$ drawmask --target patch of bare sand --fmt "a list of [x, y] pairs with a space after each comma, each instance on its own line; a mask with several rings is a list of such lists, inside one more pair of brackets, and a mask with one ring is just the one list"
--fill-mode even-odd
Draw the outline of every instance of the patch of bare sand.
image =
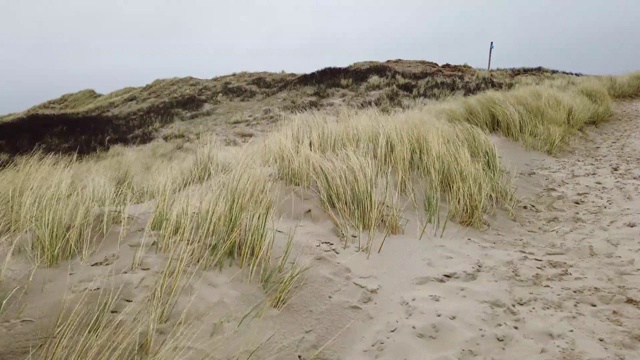
[[[281, 196], [278, 247], [286, 242], [287, 232], [295, 228], [294, 253], [311, 266], [301, 289], [282, 311], [269, 309], [260, 317], [240, 321], [265, 297], [259, 285], [243, 283], [235, 268], [197, 274], [198, 281], [180, 298], [175, 313], [188, 308], [187, 319], [202, 330], [192, 341], [193, 358], [235, 359], [239, 353], [258, 359], [345, 359], [637, 359], [640, 352], [640, 214], [640, 166], [640, 102], [617, 104], [615, 120], [589, 132], [572, 147], [570, 153], [554, 158], [527, 151], [504, 139], [494, 138], [506, 165], [518, 174], [517, 185], [521, 202], [514, 221], [501, 214], [495, 215], [490, 229], [481, 232], [449, 224], [443, 237], [433, 235], [432, 228], [421, 241], [415, 214], [406, 212], [409, 222], [403, 234], [388, 238], [381, 253], [369, 257], [341, 244], [330, 220], [307, 193], [297, 192]], [[74, 263], [37, 271], [21, 304], [30, 304], [19, 312], [8, 312], [0, 321], [0, 359], [18, 359], [50, 324], [63, 293], [116, 285], [123, 288], [118, 313], [129, 307], [144, 306], [144, 299], [162, 268], [163, 258], [150, 249], [142, 251], [143, 266], [131, 271], [130, 265], [141, 238], [146, 214], [143, 206], [136, 214], [139, 222], [117, 247], [117, 234], [86, 264]], [[14, 281], [28, 273], [18, 260], [9, 271]]]

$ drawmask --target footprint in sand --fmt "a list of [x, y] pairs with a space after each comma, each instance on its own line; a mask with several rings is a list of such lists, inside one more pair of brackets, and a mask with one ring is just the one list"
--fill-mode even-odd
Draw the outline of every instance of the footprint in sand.
[[381, 286], [378, 280], [374, 277], [361, 277], [352, 281], [355, 285], [364, 289], [368, 292], [372, 294], [376, 294], [381, 287]]
[[431, 282], [444, 283], [454, 280], [458, 280], [464, 282], [471, 282], [477, 280], [478, 274], [481, 270], [482, 264], [478, 263], [473, 269], [469, 271], [465, 270], [458, 272], [447, 272], [442, 274], [438, 276], [423, 276], [414, 278], [413, 281], [414, 284], [419, 286], [427, 284]]
[[354, 285], [361, 289], [358, 297], [354, 304], [351, 307], [355, 309], [362, 309], [361, 305], [366, 305], [374, 301], [374, 295], [378, 293], [378, 291], [381, 287], [377, 279], [373, 278], [365, 277], [361, 277], [352, 281]]
[[400, 302], [400, 304], [402, 307], [404, 311], [405, 317], [405, 319], [410, 319], [414, 314], [417, 308], [416, 307], [413, 303], [415, 302], [415, 298], [412, 298], [410, 301], [404, 298], [402, 298]]
[[70, 291], [75, 294], [78, 293], [97, 291], [103, 288], [105, 283], [105, 279], [99, 279], [95, 280], [83, 281], [73, 285]]
[[25, 325], [31, 323], [35, 323], [35, 320], [30, 318], [19, 318], [21, 319], [16, 319], [5, 321], [1, 323], [0, 324], [0, 329], [4, 330], [5, 331], [13, 331], [17, 328]]
[[110, 311], [113, 314], [118, 314], [124, 312], [128, 308], [134, 303], [136, 302], [136, 296], [132, 291], [128, 290], [123, 290], [119, 295], [119, 299], [115, 303], [113, 307]]
[[106, 255], [102, 260], [95, 262], [91, 263], [92, 268], [93, 267], [100, 266], [107, 266], [111, 265], [117, 261], [120, 257], [118, 253], [113, 253], [109, 255]]

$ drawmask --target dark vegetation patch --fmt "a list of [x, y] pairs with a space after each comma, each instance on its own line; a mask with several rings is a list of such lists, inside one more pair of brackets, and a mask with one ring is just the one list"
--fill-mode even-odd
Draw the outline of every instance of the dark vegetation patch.
[[151, 118], [139, 119], [134, 123], [116, 116], [69, 114], [31, 114], [18, 120], [0, 123], [0, 151], [14, 155], [27, 153], [37, 149], [45, 152], [85, 154], [102, 149], [107, 148], [111, 145], [121, 143], [132, 143], [148, 141], [151, 137], [149, 129], [153, 128]]
[[431, 78], [450, 78], [463, 77], [475, 73], [475, 70], [468, 66], [447, 64], [440, 66], [434, 63], [425, 61], [410, 61], [394, 60], [383, 63], [357, 63], [348, 67], [329, 67], [307, 74], [301, 75], [287, 84], [283, 85], [283, 89], [289, 89], [304, 86], [322, 86], [326, 88], [336, 88], [341, 87], [344, 81], [347, 80], [354, 85], [360, 85], [366, 82], [373, 76], [390, 79], [399, 78], [415, 81]]
[[44, 113], [34, 112], [12, 120], [0, 122], [0, 152], [12, 155], [18, 155], [37, 150], [49, 153], [67, 153], [88, 154], [99, 150], [106, 149], [115, 144], [141, 144], [153, 140], [155, 130], [171, 122], [183, 112], [195, 111], [201, 108], [204, 101], [192, 95], [155, 104], [129, 112], [125, 115], [106, 113], [76, 112]]
[[537, 76], [544, 75], [554, 75], [558, 74], [574, 76], [584, 76], [584, 74], [557, 70], [549, 69], [542, 67], [522, 67], [520, 68], [512, 68], [496, 69], [496, 71], [501, 72], [506, 72], [509, 76], [515, 77], [525, 75]]
[[282, 87], [282, 90], [305, 86], [315, 86], [327, 88], [334, 88], [341, 87], [341, 81], [348, 79], [352, 81], [355, 86], [363, 83], [371, 77], [375, 75], [382, 78], [390, 76], [395, 73], [390, 67], [381, 64], [372, 66], [365, 68], [357, 68], [329, 67], [307, 74], [302, 75]]

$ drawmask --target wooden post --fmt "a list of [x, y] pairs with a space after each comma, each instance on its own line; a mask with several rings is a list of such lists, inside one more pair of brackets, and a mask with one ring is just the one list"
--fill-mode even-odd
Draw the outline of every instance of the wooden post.
[[489, 56], [488, 65], [488, 71], [490, 71], [491, 67], [491, 61], [492, 51], [494, 47], [493, 42], [494, 41], [491, 41], [490, 46]]

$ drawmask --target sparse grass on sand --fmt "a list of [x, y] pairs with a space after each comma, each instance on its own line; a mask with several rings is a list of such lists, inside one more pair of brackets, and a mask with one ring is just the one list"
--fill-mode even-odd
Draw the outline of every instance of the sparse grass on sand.
[[[640, 73], [620, 77], [572, 78], [559, 76], [543, 83], [523, 84], [505, 92], [492, 91], [391, 113], [374, 110], [345, 110], [336, 115], [313, 111], [293, 116], [263, 142], [229, 153], [212, 138], [178, 148], [166, 143], [151, 144], [139, 149], [118, 148], [84, 159], [35, 154], [18, 159], [0, 172], [0, 240], [11, 249], [2, 266], [3, 272], [12, 256], [26, 255], [37, 265], [51, 267], [71, 259], [86, 260], [110, 231], [126, 231], [128, 205], [146, 203], [153, 208], [143, 237], [168, 259], [143, 307], [139, 312], [114, 314], [109, 311], [118, 293], [116, 288], [69, 298], [51, 332], [32, 353], [33, 357], [50, 359], [171, 358], [186, 353], [192, 339], [189, 327], [174, 310], [177, 299], [198, 272], [233, 264], [244, 270], [247, 281], [258, 281], [266, 293], [265, 302], [281, 310], [302, 278], [305, 268], [291, 260], [293, 237], [276, 252], [274, 186], [299, 187], [315, 195], [323, 209], [333, 219], [347, 246], [355, 230], [358, 249], [371, 253], [377, 233], [384, 236], [376, 250], [380, 251], [385, 238], [404, 230], [403, 213], [411, 208], [421, 214], [423, 235], [428, 224], [444, 231], [448, 220], [467, 226], [482, 227], [497, 208], [510, 208], [515, 200], [510, 178], [501, 165], [489, 133], [497, 133], [551, 155], [563, 147], [577, 130], [609, 120], [612, 100], [640, 96]], [[160, 336], [157, 329], [171, 323], [173, 330]], [[140, 266], [137, 253], [131, 267]], [[368, 86], [379, 86], [379, 80], [372, 80]]]

